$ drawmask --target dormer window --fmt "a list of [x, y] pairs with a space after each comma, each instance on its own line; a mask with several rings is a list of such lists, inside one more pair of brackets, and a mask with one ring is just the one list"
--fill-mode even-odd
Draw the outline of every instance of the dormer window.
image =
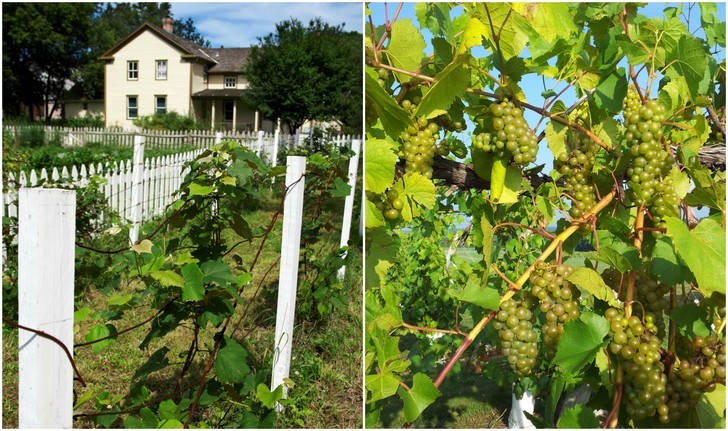
[[127, 80], [138, 80], [138, 61], [127, 61]]
[[203, 66], [203, 82], [205, 85], [208, 81], [208, 66], [204, 65], [206, 66]]
[[166, 80], [167, 78], [167, 60], [156, 60], [156, 79], [159, 80]]
[[237, 77], [233, 76], [226, 76], [224, 79], [224, 88], [236, 88], [237, 86]]

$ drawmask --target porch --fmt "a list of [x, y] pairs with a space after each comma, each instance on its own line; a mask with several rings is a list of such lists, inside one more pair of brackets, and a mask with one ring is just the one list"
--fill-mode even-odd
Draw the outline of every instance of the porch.
[[267, 132], [272, 132], [272, 122], [263, 120], [257, 111], [253, 110], [244, 103], [242, 97], [244, 90], [234, 89], [206, 89], [192, 95], [192, 108], [196, 117], [213, 130], [252, 132], [260, 130]]

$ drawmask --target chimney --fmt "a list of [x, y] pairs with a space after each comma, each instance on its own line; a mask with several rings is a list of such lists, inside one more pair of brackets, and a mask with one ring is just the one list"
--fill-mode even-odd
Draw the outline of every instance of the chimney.
[[173, 25], [174, 21], [173, 19], [169, 17], [165, 17], [162, 21], [162, 26], [165, 31], [169, 33], [173, 33]]

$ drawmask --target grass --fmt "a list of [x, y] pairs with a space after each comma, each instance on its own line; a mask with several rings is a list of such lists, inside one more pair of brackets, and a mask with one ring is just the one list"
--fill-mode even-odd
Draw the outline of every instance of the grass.
[[[296, 386], [288, 392], [290, 401], [284, 414], [279, 415], [277, 427], [361, 428], [362, 424], [362, 291], [361, 251], [351, 250], [352, 259], [341, 287], [349, 301], [344, 308], [334, 310], [331, 315], [316, 319], [297, 319], [294, 332], [291, 377]], [[135, 371], [158, 349], [165, 347], [171, 350], [167, 355], [171, 362], [182, 361], [190, 343], [191, 323], [183, 322], [179, 327], [162, 338], [155, 339], [145, 351], [138, 348], [151, 324], [146, 324], [121, 336], [113, 343], [98, 353], [94, 353], [91, 346], [75, 348], [75, 356], [79, 370], [88, 384], [87, 389], [75, 384], [76, 397], [81, 397], [87, 390], [98, 394], [107, 390], [112, 397], [128, 394]], [[275, 324], [275, 314], [282, 226], [280, 218], [264, 246], [253, 274], [253, 281], [242, 295], [245, 302], [237, 307], [236, 314], [240, 315], [249, 301], [251, 306], [234, 338], [244, 343], [262, 370], [270, 370]], [[2, 424], [4, 428], [17, 428], [17, 331], [4, 326], [3, 349], [3, 403]], [[222, 402], [210, 407], [198, 409], [199, 417], [213, 427], [235, 427], [235, 405]], [[171, 393], [177, 381], [178, 366], [163, 369], [150, 374], [144, 382], [154, 397]], [[106, 310], [106, 297], [99, 292], [99, 286], [90, 284], [76, 300], [76, 310], [87, 306], [93, 310]], [[279, 197], [270, 194], [261, 209], [245, 215], [250, 226], [265, 225], [270, 221], [279, 204]], [[238, 261], [241, 268], [249, 268], [260, 243], [259, 239], [239, 246], [224, 259]], [[112, 322], [119, 329], [128, 327], [151, 316], [155, 309], [145, 305], [127, 311], [121, 320]], [[76, 323], [74, 330], [76, 343], [81, 342], [94, 324], [105, 323], [99, 317]], [[323, 253], [338, 247], [339, 231], [320, 237], [325, 244], [316, 248]], [[208, 355], [202, 351], [197, 355], [188, 377], [197, 381]], [[342, 199], [325, 214], [336, 227], [341, 225]], [[212, 345], [214, 332], [211, 328], [200, 332], [199, 346]], [[79, 418], [73, 421], [76, 428], [97, 427], [89, 418]], [[74, 414], [96, 411], [92, 400], [74, 410]], [[222, 233], [231, 243], [238, 239], [231, 230]], [[136, 286], [122, 285], [119, 293], [132, 291]], [[113, 423], [113, 427], [122, 426], [121, 420]], [[144, 226], [151, 231], [157, 225]], [[231, 414], [222, 415], [231, 406]], [[361, 240], [355, 237], [353, 243]]]

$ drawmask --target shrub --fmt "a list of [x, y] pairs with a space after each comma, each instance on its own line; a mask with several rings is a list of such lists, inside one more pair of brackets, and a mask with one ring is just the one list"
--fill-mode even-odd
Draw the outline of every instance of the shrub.
[[181, 131], [199, 130], [204, 128], [203, 124], [197, 121], [195, 117], [190, 115], [184, 116], [174, 111], [163, 114], [156, 114], [144, 116], [141, 116], [133, 121], [135, 126], [148, 130], [158, 130]]

